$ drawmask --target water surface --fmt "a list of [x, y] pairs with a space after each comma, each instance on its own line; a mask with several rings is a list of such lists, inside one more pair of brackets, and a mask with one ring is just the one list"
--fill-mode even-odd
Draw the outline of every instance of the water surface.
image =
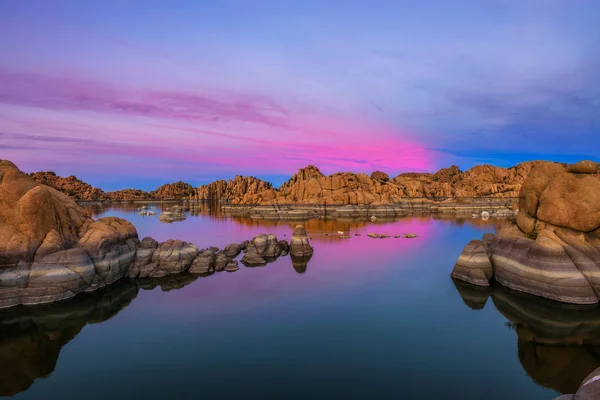
[[[600, 364], [594, 343], [600, 329], [600, 317], [596, 309], [565, 309], [496, 287], [487, 291], [455, 283], [448, 276], [465, 243], [495, 229], [494, 221], [443, 219], [422, 216], [390, 221], [309, 221], [305, 223], [316, 252], [305, 268], [294, 268], [289, 257], [282, 257], [264, 267], [245, 268], [233, 273], [222, 272], [199, 278], [185, 275], [135, 282], [126, 280], [95, 294], [78, 296], [75, 300], [42, 307], [0, 313], [0, 394], [24, 399], [217, 398], [264, 398], [551, 399], [564, 391], [574, 391], [585, 376]], [[161, 223], [156, 216], [142, 217], [130, 206], [90, 207], [95, 218], [108, 215], [126, 218], [136, 225], [140, 238], [151, 236], [157, 240], [182, 239], [204, 247], [240, 242], [264, 231], [289, 240], [295, 222], [229, 219], [207, 206], [184, 221], [168, 224]], [[418, 233], [417, 239], [373, 239], [366, 236], [369, 231], [394, 235]], [[352, 235], [349, 240], [336, 237], [339, 229]]]

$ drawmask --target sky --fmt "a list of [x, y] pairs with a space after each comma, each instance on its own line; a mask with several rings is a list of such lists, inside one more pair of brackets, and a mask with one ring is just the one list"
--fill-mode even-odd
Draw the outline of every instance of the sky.
[[14, 161], [23, 171], [51, 170], [62, 176], [73, 175], [107, 191], [131, 187], [149, 190], [169, 181], [183, 180], [196, 185], [241, 174], [257, 176], [279, 185], [298, 169], [313, 163], [327, 174], [340, 171], [365, 172], [380, 170], [392, 175], [410, 171], [433, 171], [455, 164], [464, 170], [481, 163], [508, 167], [527, 160], [540, 159], [569, 162], [585, 159], [600, 161], [600, 2], [596, 0], [465, 1], [345, 0], [0, 0], [0, 158]]

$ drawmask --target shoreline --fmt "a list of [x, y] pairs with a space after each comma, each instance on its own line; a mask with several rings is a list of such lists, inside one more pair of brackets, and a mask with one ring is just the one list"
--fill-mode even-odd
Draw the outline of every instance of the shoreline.
[[[344, 218], [386, 218], [403, 217], [415, 213], [445, 214], [480, 217], [486, 211], [489, 217], [505, 217], [516, 216], [517, 212], [516, 208], [519, 198], [474, 198], [467, 201], [461, 198], [438, 200], [414, 198], [402, 202], [385, 204], [355, 205], [312, 205], [308, 204], [244, 205], [220, 204], [221, 211], [225, 214], [232, 216], [247, 217], [254, 219], [276, 219], [299, 220], [325, 218], [329, 219]], [[194, 207], [197, 203], [191, 202], [189, 207]]]

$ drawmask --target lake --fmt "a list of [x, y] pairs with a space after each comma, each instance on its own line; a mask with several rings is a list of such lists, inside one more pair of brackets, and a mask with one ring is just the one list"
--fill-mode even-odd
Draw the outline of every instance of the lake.
[[[600, 347], [594, 346], [594, 337], [600, 338], [600, 316], [596, 308], [575, 309], [497, 288], [483, 290], [453, 282], [449, 275], [463, 247], [470, 241], [495, 230], [497, 220], [434, 218], [426, 214], [387, 222], [312, 220], [305, 223], [315, 254], [305, 267], [293, 267], [289, 255], [263, 267], [243, 267], [234, 273], [219, 272], [207, 277], [175, 276], [137, 282], [124, 280], [106, 289], [52, 305], [0, 312], [0, 395], [13, 395], [18, 399], [286, 398], [503, 399], [552, 399], [563, 391], [575, 391], [582, 379], [600, 364]], [[157, 240], [182, 239], [202, 248], [243, 241], [264, 232], [289, 240], [296, 222], [253, 220], [228, 218], [207, 206], [184, 221], [167, 224], [159, 222], [158, 216], [138, 216], [135, 205], [88, 207], [94, 217], [119, 216], [134, 223], [141, 239], [149, 235]], [[418, 238], [372, 239], [365, 235], [369, 232], [397, 235], [416, 233]], [[348, 232], [350, 239], [338, 238], [338, 231]]]

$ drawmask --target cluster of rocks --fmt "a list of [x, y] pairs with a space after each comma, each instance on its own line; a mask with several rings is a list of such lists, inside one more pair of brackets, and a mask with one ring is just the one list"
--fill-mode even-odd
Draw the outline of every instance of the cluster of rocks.
[[[234, 259], [243, 250], [245, 254], [242, 261], [249, 265], [259, 262], [271, 260], [288, 251], [295, 257], [304, 258], [313, 255], [304, 227], [296, 227], [289, 247], [286, 241], [278, 241], [274, 235], [259, 235], [251, 241], [240, 245], [232, 244], [222, 251], [213, 248], [200, 251], [195, 245], [177, 240], [169, 240], [160, 244], [150, 237], [139, 242], [136, 228], [130, 223], [117, 217], [106, 217], [95, 221], [90, 218], [88, 213], [67, 196], [47, 186], [36, 183], [9, 161], [0, 160], [0, 309], [22, 304], [27, 305], [47, 303], [73, 297], [79, 293], [93, 291], [111, 284], [126, 276], [134, 278], [159, 278], [167, 275], [185, 273], [190, 270], [194, 273], [207, 273], [223, 270], [234, 271], [239, 267]], [[185, 207], [176, 206], [169, 212], [177, 218], [184, 213]]]
[[179, 240], [169, 240], [160, 244], [153, 239], [148, 237], [143, 239], [138, 247], [136, 254], [129, 269], [127, 276], [131, 278], [158, 278], [173, 274], [189, 273], [194, 274], [209, 274], [222, 271], [233, 272], [239, 270], [239, 263], [234, 259], [244, 252], [241, 262], [246, 266], [257, 266], [264, 265], [290, 253], [293, 261], [297, 258], [301, 258], [303, 262], [308, 262], [313, 253], [313, 249], [310, 245], [304, 226], [296, 226], [290, 244], [284, 240], [278, 240], [274, 234], [262, 234], [255, 236], [252, 240], [239, 243], [231, 243], [221, 250], [214, 247], [199, 250], [195, 245]]
[[152, 216], [156, 215], [156, 211], [153, 210], [151, 206], [142, 206], [137, 208], [138, 214], [141, 216]]
[[521, 188], [519, 202], [519, 211], [515, 222], [508, 221], [496, 234], [485, 234], [482, 240], [473, 240], [464, 249], [452, 272], [453, 277], [477, 285], [488, 286], [492, 280], [512, 289], [562, 302], [580, 304], [597, 304], [600, 297], [600, 177], [597, 164], [589, 161], [583, 161], [569, 166], [550, 163], [539, 164], [533, 169]]
[[[377, 238], [379, 239], [388, 238], [392, 236], [386, 234], [372, 233], [367, 233], [367, 236], [371, 238]], [[411, 233], [407, 233], [409, 234], [399, 235], [395, 235], [392, 237], [397, 238], [417, 238], [418, 236], [417, 234]]]
[[350, 173], [337, 173], [326, 176], [316, 167], [311, 165], [301, 169], [279, 188], [275, 189], [268, 183], [252, 177], [238, 177], [227, 182], [219, 181], [200, 187], [195, 197], [202, 199], [217, 200], [236, 205], [339, 205], [386, 205], [400, 203], [409, 198], [429, 199], [434, 198], [459, 198], [464, 199], [488, 197], [505, 198], [516, 198], [523, 182], [533, 167], [545, 162], [536, 161], [523, 163], [511, 168], [503, 168], [486, 165], [477, 166], [465, 172], [460, 171], [456, 165], [433, 173], [407, 173], [391, 178], [384, 172], [376, 171], [370, 175]]
[[159, 216], [159, 221], [168, 223], [185, 220], [187, 217], [184, 211], [189, 211], [189, 209], [178, 205], [176, 205], [165, 211]]

